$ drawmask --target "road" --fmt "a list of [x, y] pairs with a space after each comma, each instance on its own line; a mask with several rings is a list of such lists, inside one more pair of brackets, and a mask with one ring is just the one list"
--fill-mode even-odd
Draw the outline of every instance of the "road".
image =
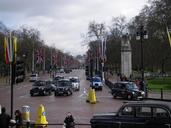
[[[14, 110], [17, 109], [21, 109], [22, 105], [26, 105], [30, 106], [31, 110], [30, 114], [31, 116], [31, 120], [35, 121], [37, 116], [37, 110], [39, 105], [41, 104], [45, 105], [46, 117], [49, 123], [63, 123], [63, 121], [65, 117], [67, 112], [71, 112], [73, 115], [75, 119], [76, 123], [89, 123], [90, 119], [94, 113], [101, 113], [114, 112], [123, 104], [124, 100], [120, 99], [113, 99], [112, 95], [109, 92], [108, 86], [107, 88], [105, 85], [102, 91], [96, 91], [97, 104], [91, 104], [86, 102], [86, 95], [85, 90], [88, 91], [90, 83], [85, 79], [85, 75], [84, 70], [72, 70], [74, 71], [68, 74], [61, 74], [66, 77], [73, 76], [79, 76], [81, 85], [80, 87], [80, 91], [78, 91], [74, 92], [72, 96], [61, 96], [55, 97], [54, 95], [48, 96], [40, 96], [30, 97], [29, 92], [32, 86], [32, 83], [28, 81], [18, 84], [14, 86]], [[0, 89], [0, 105], [4, 106], [7, 108], [7, 112], [10, 113], [10, 87], [8, 86], [1, 86]], [[46, 74], [42, 76], [41, 75], [41, 79], [50, 79], [50, 75]]]

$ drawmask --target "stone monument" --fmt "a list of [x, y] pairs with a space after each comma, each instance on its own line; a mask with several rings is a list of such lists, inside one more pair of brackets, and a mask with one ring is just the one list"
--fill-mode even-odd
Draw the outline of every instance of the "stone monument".
[[132, 73], [132, 54], [130, 40], [128, 34], [127, 34], [123, 36], [121, 42], [121, 74], [126, 76], [128, 79]]

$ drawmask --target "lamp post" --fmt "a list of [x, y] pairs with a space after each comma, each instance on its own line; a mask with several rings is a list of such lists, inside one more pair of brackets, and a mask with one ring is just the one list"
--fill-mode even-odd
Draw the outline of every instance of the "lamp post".
[[141, 44], [141, 72], [142, 86], [141, 84], [142, 88], [141, 88], [145, 93], [145, 97], [147, 97], [147, 89], [146, 85], [144, 81], [144, 60], [143, 45], [143, 39], [148, 39], [147, 31], [145, 29], [144, 31], [144, 26], [141, 25], [138, 32], [137, 33], [136, 39], [139, 40], [140, 40]]

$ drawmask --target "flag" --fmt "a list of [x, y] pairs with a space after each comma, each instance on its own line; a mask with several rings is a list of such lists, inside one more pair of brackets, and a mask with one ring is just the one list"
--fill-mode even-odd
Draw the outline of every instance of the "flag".
[[57, 67], [58, 63], [58, 53], [54, 52], [56, 53], [53, 53], [52, 57], [52, 61], [53, 65], [56, 65]]
[[12, 62], [15, 62], [16, 61], [17, 53], [17, 38], [15, 37], [12, 38], [11, 35], [11, 33], [9, 37], [5, 37], [4, 40], [4, 49], [5, 63], [8, 64]]
[[36, 55], [37, 59], [36, 64], [42, 64], [43, 62], [43, 49], [42, 48], [38, 48], [36, 51]]
[[8, 41], [7, 42], [7, 37], [5, 37], [4, 40], [4, 49], [5, 61], [6, 64], [9, 64], [9, 57], [7, 45]]
[[11, 34], [11, 33], [10, 31], [9, 44], [9, 50], [10, 62], [13, 62], [14, 60], [14, 46]]
[[100, 58], [102, 62], [105, 62], [106, 60], [106, 40], [102, 40], [100, 44]]
[[107, 47], [106, 49], [106, 43], [107, 41], [106, 38], [103, 44], [104, 46], [103, 45], [103, 50], [104, 62], [108, 61], [107, 60], [106, 51]]
[[170, 28], [169, 30], [167, 26], [166, 28], [168, 37], [170, 46], [171, 46], [171, 36], [170, 33], [171, 35], [171, 31]]
[[17, 38], [15, 36], [13, 40], [14, 44], [14, 62], [16, 62], [17, 52]]

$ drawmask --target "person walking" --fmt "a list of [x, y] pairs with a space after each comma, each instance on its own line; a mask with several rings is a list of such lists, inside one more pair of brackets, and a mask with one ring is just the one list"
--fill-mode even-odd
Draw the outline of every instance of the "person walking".
[[22, 123], [23, 123], [22, 119], [22, 115], [20, 111], [21, 110], [16, 110], [15, 113], [15, 118], [16, 124], [16, 128], [22, 128]]
[[64, 121], [65, 125], [66, 128], [74, 128], [75, 126], [74, 119], [71, 113], [69, 112], [68, 112], [66, 117]]
[[7, 113], [6, 115], [6, 111], [5, 107], [2, 107], [1, 111], [2, 113], [0, 115], [0, 128], [9, 128], [10, 124], [10, 119], [11, 119], [9, 115]]

